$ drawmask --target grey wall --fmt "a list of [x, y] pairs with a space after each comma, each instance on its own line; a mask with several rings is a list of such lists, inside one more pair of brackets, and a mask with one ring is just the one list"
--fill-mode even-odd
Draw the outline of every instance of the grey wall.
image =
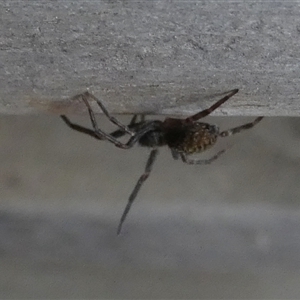
[[[162, 149], [150, 177], [140, 192], [125, 223], [121, 237], [116, 235], [117, 226], [128, 197], [144, 168], [149, 150], [136, 147], [128, 151], [119, 149], [108, 143], [97, 141], [71, 130], [57, 117], [1, 116], [0, 121], [0, 207], [0, 298], [83, 298], [157, 298], [197, 298], [278, 299], [297, 298], [299, 294], [300, 266], [300, 222], [299, 213], [300, 187], [299, 120], [290, 118], [266, 118], [252, 130], [220, 141], [216, 147], [200, 157], [209, 157], [223, 147], [234, 146], [210, 166], [191, 166], [173, 160], [168, 149]], [[212, 122], [226, 128], [240, 124], [246, 120], [223, 118], [213, 118]], [[77, 120], [83, 124], [89, 122], [85, 118]], [[101, 128], [107, 127], [107, 122], [101, 122]]]

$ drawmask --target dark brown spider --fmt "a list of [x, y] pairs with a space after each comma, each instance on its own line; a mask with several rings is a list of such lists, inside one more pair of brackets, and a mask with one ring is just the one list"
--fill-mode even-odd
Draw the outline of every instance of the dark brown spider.
[[[157, 120], [146, 120], [141, 115], [141, 120], [137, 123], [137, 115], [134, 115], [128, 126], [122, 124], [108, 112], [100, 100], [88, 92], [79, 95], [87, 106], [93, 129], [89, 129], [73, 123], [65, 116], [61, 116], [65, 123], [71, 128], [75, 130], [91, 136], [99, 140], [108, 140], [116, 146], [123, 149], [129, 149], [137, 143], [142, 146], [152, 148], [144, 172], [140, 177], [129, 198], [128, 202], [122, 215], [118, 226], [117, 233], [120, 234], [124, 222], [132, 204], [136, 197], [142, 185], [149, 176], [158, 153], [158, 147], [167, 145], [171, 150], [173, 158], [177, 160], [179, 157], [184, 163], [191, 164], [209, 164], [220, 156], [226, 150], [222, 150], [209, 159], [201, 160], [190, 159], [189, 155], [201, 152], [213, 146], [216, 142], [218, 137], [226, 137], [251, 128], [261, 121], [263, 117], [258, 117], [252, 122], [224, 131], [220, 132], [218, 126], [209, 124], [197, 122], [200, 119], [208, 115], [237, 93], [239, 89], [233, 89], [229, 94], [218, 101], [209, 108], [199, 112], [192, 116], [183, 119], [171, 118], [167, 118], [163, 121]], [[98, 128], [94, 113], [87, 99], [92, 99], [96, 101], [100, 108], [110, 121], [119, 127], [119, 129], [109, 134]], [[131, 136], [126, 143], [120, 142], [117, 138], [124, 136], [126, 133]]]

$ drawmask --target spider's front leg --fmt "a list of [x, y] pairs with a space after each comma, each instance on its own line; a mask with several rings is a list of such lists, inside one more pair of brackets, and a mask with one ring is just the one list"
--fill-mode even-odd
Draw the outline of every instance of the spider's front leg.
[[93, 114], [93, 112], [89, 104], [88, 99], [90, 98], [97, 102], [98, 106], [100, 107], [103, 112], [112, 123], [116, 125], [121, 129], [132, 136], [134, 135], [134, 132], [133, 132], [125, 125], [120, 122], [109, 113], [101, 101], [96, 97], [92, 94], [87, 91], [86, 92], [82, 94], [82, 98], [89, 110], [91, 110]]
[[233, 96], [240, 90], [237, 89], [231, 90], [229, 94], [218, 101], [210, 107], [209, 108], [199, 112], [194, 115], [187, 118], [185, 120], [186, 123], [191, 123], [196, 121], [204, 117], [205, 117], [211, 113], [224, 103]]
[[66, 125], [72, 129], [81, 133], [87, 134], [88, 135], [92, 137], [98, 139], [96, 140], [101, 140], [101, 139], [95, 132], [95, 131], [80, 125], [74, 123], [69, 120], [69, 118], [64, 115], [61, 115], [62, 120], [66, 123]]
[[[124, 149], [128, 149], [132, 147], [140, 138], [142, 136], [153, 128], [155, 125], [153, 122], [146, 125], [137, 132], [131, 130], [126, 126], [120, 123], [118, 120], [111, 116], [101, 102], [94, 96], [87, 92], [82, 94], [82, 98], [86, 105], [87, 106], [91, 122], [94, 129], [95, 134], [101, 139], [105, 139], [109, 141], [118, 147]], [[127, 143], [123, 143], [116, 139], [113, 135], [119, 135], [118, 131], [111, 134], [106, 133], [99, 128], [96, 120], [95, 115], [88, 101], [88, 96], [95, 100], [103, 111], [106, 116], [115, 124], [120, 127], [120, 130], [131, 134], [131, 138], [129, 139]]]
[[129, 130], [126, 125], [120, 125], [121, 123], [114, 118], [112, 118], [106, 109], [100, 101], [90, 93], [86, 92], [87, 93], [82, 94], [82, 98], [86, 105], [87, 106], [91, 122], [94, 129], [95, 134], [101, 139], [105, 139], [111, 142], [116, 146], [120, 148], [126, 149], [131, 147], [133, 144], [130, 146], [119, 141], [113, 136], [105, 132], [99, 128], [96, 120], [95, 115], [88, 101], [88, 97], [90, 97], [97, 101], [97, 102], [103, 111], [106, 116], [115, 124], [119, 126], [122, 130], [127, 132], [129, 131], [132, 136], [132, 138], [134, 137], [134, 133]]
[[[128, 127], [124, 125], [115, 118], [110, 115], [102, 103], [94, 96], [88, 92], [87, 92], [76, 97], [81, 97], [86, 105], [87, 106], [91, 122], [93, 126], [93, 130], [77, 124], [71, 122], [65, 115], [61, 115], [62, 120], [67, 124], [67, 126], [76, 131], [86, 134], [95, 138], [99, 140], [108, 140], [116, 146], [123, 149], [127, 149], [132, 147], [140, 138], [143, 135], [153, 128], [154, 124], [145, 124], [138, 132], [130, 130], [129, 126], [133, 127], [136, 123], [137, 115], [134, 115]], [[120, 129], [113, 132], [109, 134], [105, 132], [99, 128], [96, 120], [95, 115], [88, 101], [89, 97], [95, 100], [98, 104], [104, 113], [109, 119], [113, 123], [119, 127]], [[127, 143], [123, 143], [117, 140], [117, 138], [122, 137], [125, 133], [129, 133], [131, 136]], [[142, 114], [141, 121], [144, 121], [144, 116]]]
[[[72, 122], [70, 120], [67, 116], [63, 115], [61, 115], [62, 120], [66, 123], [67, 126], [74, 130], [88, 135], [99, 140], [105, 140], [98, 137], [100, 136], [96, 134], [94, 130], [90, 129]], [[121, 129], [117, 130], [116, 130], [110, 133], [110, 135], [116, 138], [118, 138], [123, 136], [127, 133]], [[137, 115], [134, 115], [131, 120], [128, 126], [129, 127], [136, 124]]]

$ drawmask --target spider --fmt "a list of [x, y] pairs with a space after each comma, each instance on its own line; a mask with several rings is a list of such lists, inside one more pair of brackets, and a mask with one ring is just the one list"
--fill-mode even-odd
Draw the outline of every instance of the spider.
[[[123, 224], [134, 201], [141, 187], [150, 175], [153, 166], [158, 154], [158, 148], [162, 146], [168, 146], [174, 159], [180, 159], [185, 163], [190, 164], [207, 165], [214, 161], [227, 150], [223, 149], [208, 159], [191, 159], [190, 155], [202, 152], [213, 146], [216, 142], [218, 137], [226, 137], [251, 128], [261, 121], [263, 117], [258, 117], [253, 121], [237, 127], [220, 132], [218, 126], [205, 123], [198, 122], [198, 120], [210, 114], [238, 92], [238, 89], [234, 89], [225, 96], [210, 107], [184, 119], [176, 118], [167, 118], [163, 121], [157, 120], [145, 120], [144, 115], [140, 116], [140, 121], [137, 121], [138, 115], [134, 115], [128, 126], [124, 125], [115, 118], [108, 112], [103, 103], [88, 91], [78, 96], [81, 97], [87, 107], [93, 130], [73, 123], [64, 115], [61, 116], [64, 122], [72, 129], [88, 135], [99, 140], [106, 140], [112, 143], [117, 147], [124, 149], [129, 149], [138, 143], [140, 146], [152, 148], [144, 171], [140, 177], [131, 193], [118, 225], [117, 234], [120, 235]], [[89, 103], [89, 99], [94, 100], [109, 120], [119, 128], [119, 129], [109, 134], [100, 129], [97, 124], [94, 112]], [[123, 136], [128, 133], [130, 137], [126, 143], [123, 143], [117, 139]]]

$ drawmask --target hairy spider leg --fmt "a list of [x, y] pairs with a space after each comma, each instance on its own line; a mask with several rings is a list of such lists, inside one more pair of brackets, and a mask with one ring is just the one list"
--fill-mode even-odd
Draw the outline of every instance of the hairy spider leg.
[[[98, 140], [104, 140], [103, 138], [99, 138], [101, 137], [95, 133], [95, 131], [80, 125], [74, 123], [70, 121], [70, 119], [64, 115], [61, 115], [62, 120], [66, 123], [66, 125], [72, 129], [81, 133], [83, 133], [95, 138]], [[126, 134], [126, 132], [120, 129], [110, 133], [110, 135], [111, 135], [116, 138], [121, 137]], [[128, 126], [129, 128], [132, 124], [133, 125], [136, 123], [137, 115], [134, 115], [131, 120]]]
[[226, 130], [227, 131], [222, 131], [219, 135], [219, 136], [224, 137], [230, 136], [237, 133], [241, 132], [241, 131], [249, 129], [253, 127], [260, 122], [263, 118], [262, 116], [258, 117], [253, 121], [254, 122], [247, 123], [243, 125], [230, 129]]
[[145, 125], [142, 129], [137, 132], [134, 133], [128, 141], [127, 143], [123, 143], [119, 141], [113, 136], [107, 133], [106, 133], [99, 128], [97, 123], [96, 120], [95, 115], [84, 94], [83, 93], [82, 98], [86, 105], [87, 106], [91, 122], [94, 129], [96, 135], [100, 137], [100, 139], [105, 139], [109, 141], [115, 145], [117, 147], [124, 149], [128, 149], [132, 147], [140, 138], [142, 136], [149, 131], [156, 127], [154, 122], [150, 122]]
[[110, 114], [100, 100], [92, 94], [87, 91], [81, 95], [83, 100], [90, 109], [90, 105], [88, 103], [88, 98], [91, 98], [96, 101], [99, 106], [103, 112], [107, 117], [110, 121], [116, 125], [124, 131], [132, 136], [134, 135], [134, 132], [133, 132], [125, 125], [120, 122]]
[[122, 227], [123, 224], [130, 210], [131, 206], [135, 199], [140, 189], [143, 184], [147, 179], [149, 176], [156, 158], [158, 153], [158, 149], [152, 149], [146, 164], [145, 170], [144, 172], [140, 177], [128, 200], [128, 202], [121, 217], [118, 227], [117, 232], [118, 236], [120, 234]]
[[219, 158], [219, 156], [223, 154], [227, 149], [224, 149], [220, 151], [212, 157], [208, 159], [199, 159], [201, 160], [194, 159], [190, 159], [187, 154], [183, 153], [180, 153], [180, 156], [183, 162], [189, 164], [205, 165], [209, 164]]
[[[91, 96], [92, 95], [87, 92], [83, 94], [82, 93], [82, 98], [88, 109], [89, 114], [92, 125], [94, 129], [96, 135], [103, 139], [107, 139], [109, 141], [113, 143], [118, 147], [122, 148], [126, 148], [126, 145], [122, 143], [112, 136], [106, 133], [100, 129], [99, 128], [96, 120], [95, 115], [87, 99], [87, 97]], [[103, 111], [105, 114], [108, 113], [105, 108]], [[119, 127], [122, 129], [123, 129], [123, 127]], [[114, 122], [113, 122], [113, 123], [117, 124]]]
[[239, 91], [238, 89], [231, 90], [229, 94], [218, 101], [210, 107], [209, 108], [199, 112], [194, 115], [189, 117], [184, 120], [187, 123], [191, 123], [196, 121], [204, 117], [205, 117], [211, 113], [225, 102]]
[[[131, 129], [135, 127], [134, 126], [138, 123], [140, 123], [136, 121], [138, 116], [140, 117], [140, 122], [143, 122], [145, 121], [145, 115], [140, 115], [135, 114], [132, 118], [128, 126], [130, 130]], [[109, 133], [115, 137], [121, 137], [125, 135], [125, 132], [123, 130], [119, 129], [115, 131], [111, 133]]]
[[98, 139], [96, 140], [101, 140], [100, 136], [95, 133], [95, 131], [85, 127], [71, 122], [69, 118], [64, 115], [59, 116], [62, 118], [62, 119], [68, 126], [69, 127], [74, 130], [88, 135], [92, 137]]

